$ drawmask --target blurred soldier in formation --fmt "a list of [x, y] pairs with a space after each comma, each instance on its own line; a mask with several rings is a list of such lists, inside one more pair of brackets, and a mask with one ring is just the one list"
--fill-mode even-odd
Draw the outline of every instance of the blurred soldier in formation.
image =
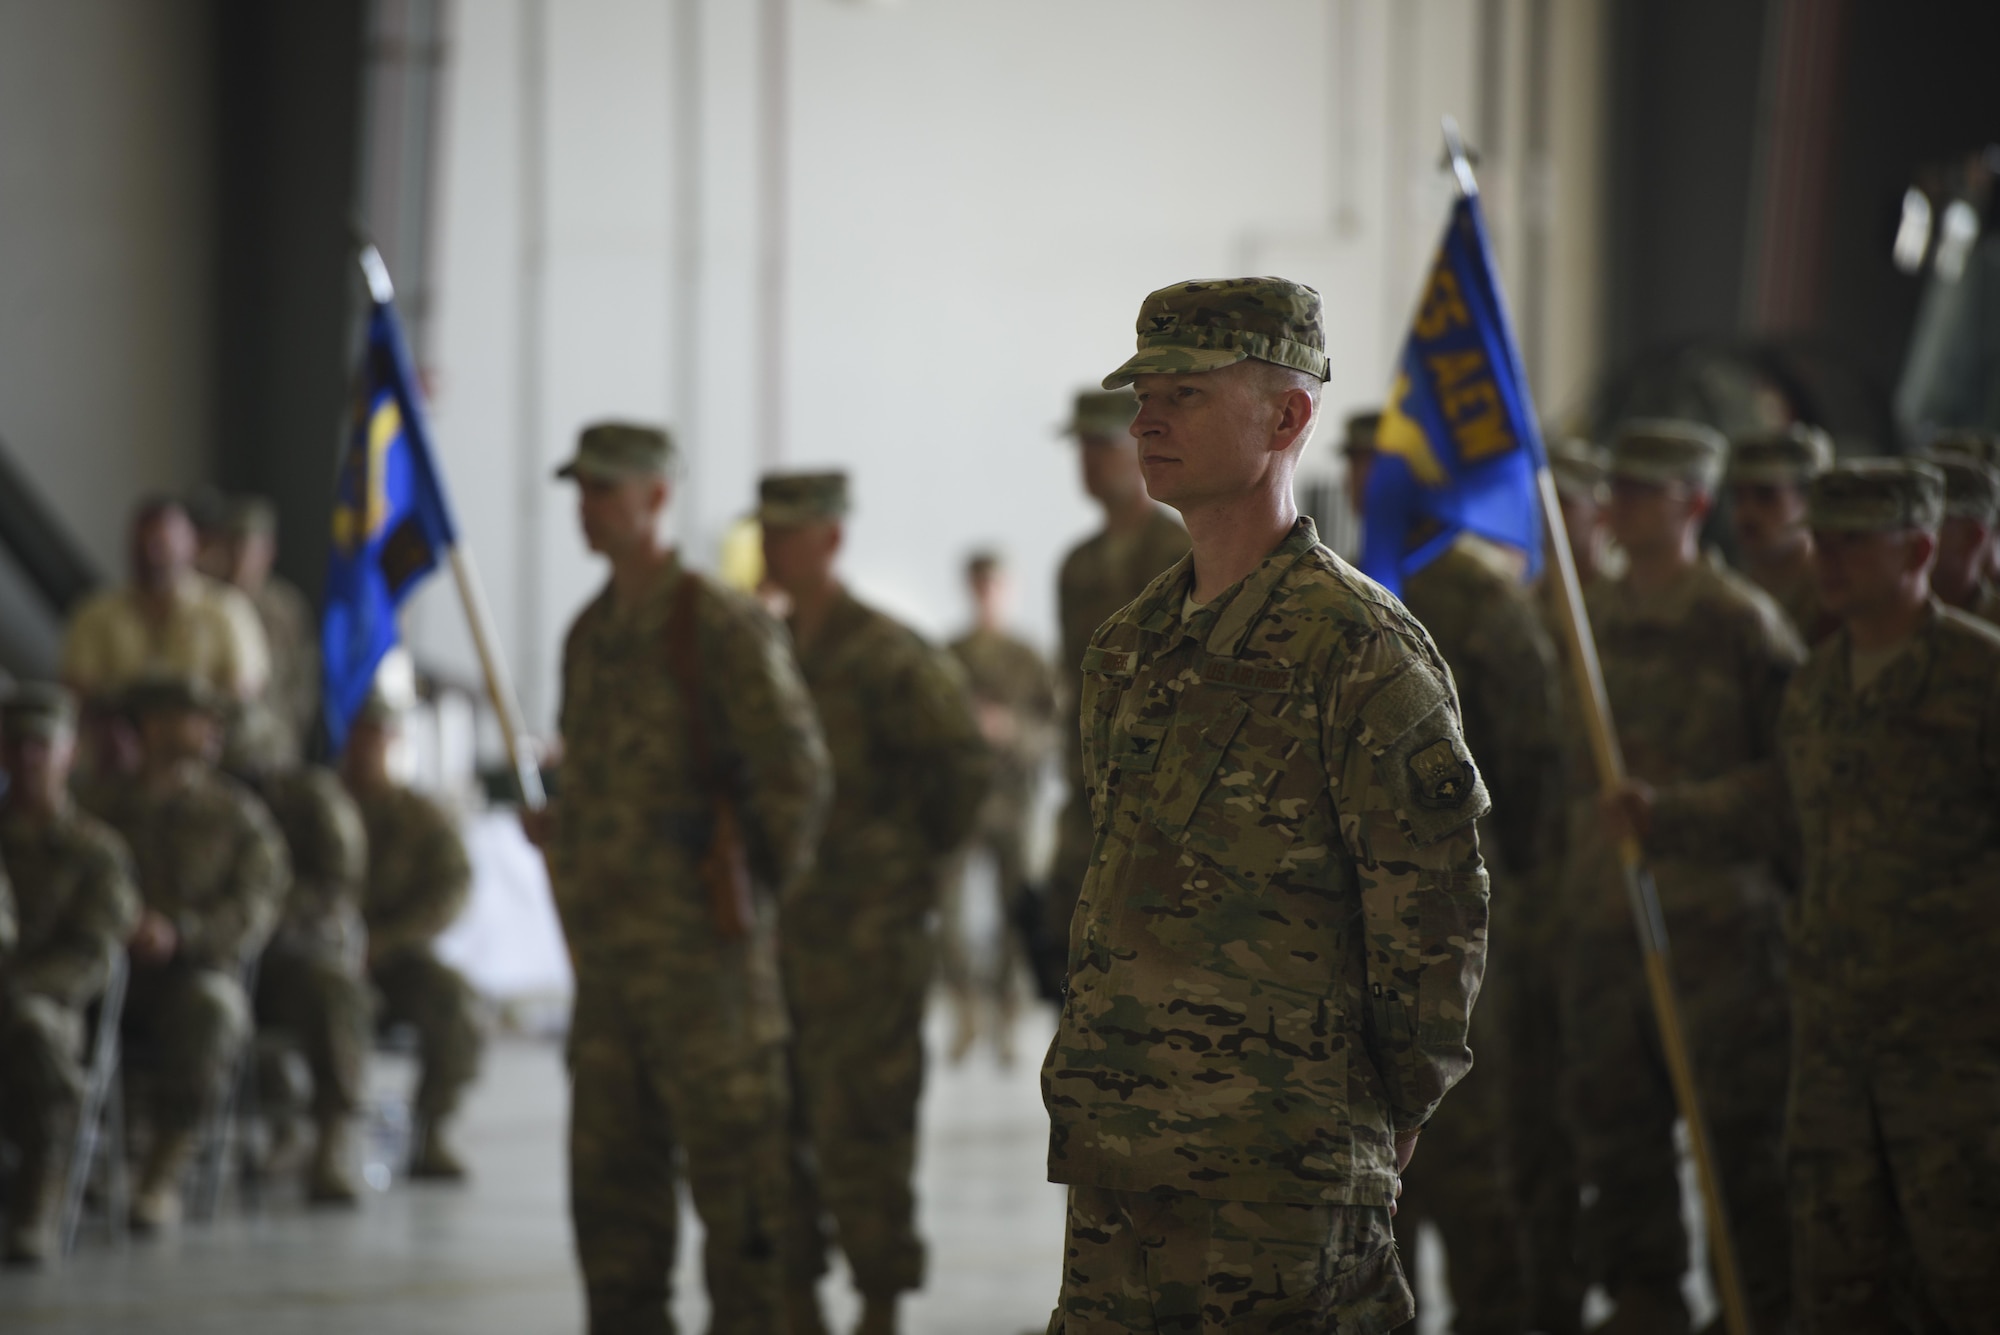
[[[1555, 885], [1547, 874], [1562, 810], [1560, 715], [1553, 650], [1522, 578], [1522, 559], [1468, 532], [1431, 563], [1406, 576], [1402, 602], [1432, 638], [1461, 692], [1463, 735], [1487, 783], [1493, 809], [1479, 821], [1479, 844], [1489, 872], [1494, 948], [1473, 1027], [1474, 1046], [1486, 1060], [1427, 1125], [1424, 1152], [1405, 1175], [1395, 1228], [1403, 1254], [1414, 1257], [1418, 1224], [1429, 1219], [1442, 1233], [1459, 1332], [1516, 1332], [1528, 1327], [1524, 1274], [1527, 1202], [1508, 1175], [1524, 1132], [1538, 1147], [1551, 1119], [1530, 1111], [1531, 1128], [1515, 1126], [1515, 1060], [1523, 1038], [1552, 1031], [1553, 1020], [1520, 1013], [1524, 1003], [1553, 1007], [1555, 962], [1540, 954]], [[1365, 487], [1376, 457], [1379, 412], [1350, 416], [1343, 445], [1350, 505], [1365, 524]], [[1518, 1054], [1535, 1059], [1543, 1093], [1555, 1079], [1554, 1053], [1530, 1051]], [[1537, 1153], [1531, 1168], [1538, 1175], [1564, 1156], [1559, 1149]], [[1567, 1294], [1569, 1327], [1575, 1329], [1581, 1288]]]
[[917, 1104], [924, 1076], [920, 1024], [935, 962], [930, 922], [950, 860], [972, 835], [992, 767], [958, 664], [903, 625], [854, 598], [834, 575], [850, 500], [844, 473], [770, 474], [760, 483], [760, 513], [768, 572], [790, 599], [793, 642], [833, 760], [834, 800], [815, 866], [785, 902], [781, 952], [793, 1023], [800, 1147], [795, 1159], [791, 1316], [792, 1335], [810, 1335], [822, 1328], [814, 1285], [825, 1266], [821, 1219], [828, 1214], [864, 1302], [863, 1335], [895, 1331], [900, 1296], [924, 1281], [924, 1248], [915, 1231], [912, 1188]]
[[128, 946], [132, 971], [123, 1025], [130, 1059], [146, 1067], [150, 1140], [132, 1204], [133, 1227], [146, 1232], [179, 1219], [181, 1175], [189, 1160], [200, 1119], [220, 1094], [251, 1031], [250, 1005], [242, 984], [244, 965], [261, 951], [281, 910], [290, 875], [284, 839], [262, 804], [244, 787], [215, 770], [225, 701], [200, 677], [150, 675], [127, 688], [123, 703], [139, 731], [141, 767], [135, 776], [102, 789], [102, 815], [130, 847], [143, 909]]
[[[260, 1088], [267, 1096], [260, 1110], [273, 1132], [273, 1162], [288, 1160], [302, 1104], [308, 1096], [315, 1137], [305, 1176], [307, 1199], [318, 1204], [353, 1205], [359, 1197], [348, 1168], [351, 1124], [361, 1105], [371, 1030], [371, 1000], [362, 966], [366, 950], [359, 902], [369, 854], [359, 809], [332, 772], [316, 765], [241, 775], [271, 813], [286, 843], [290, 873], [279, 921], [259, 964], [255, 1016], [282, 1044], [260, 1058]], [[300, 1057], [309, 1078], [309, 1095], [292, 1075]]]
[[989, 1025], [1003, 1064], [1013, 1061], [1012, 1033], [1023, 959], [1020, 925], [1024, 906], [1040, 911], [1029, 882], [1025, 848], [1041, 769], [1055, 740], [1056, 697], [1050, 667], [1033, 647], [1005, 630], [1009, 575], [997, 553], [977, 553], [967, 562], [966, 575], [975, 611], [974, 628], [948, 646], [965, 670], [979, 727], [994, 757], [993, 785], [981, 812], [971, 853], [984, 849], [992, 858], [1001, 905], [999, 940], [990, 975], [976, 968], [963, 936], [964, 893], [969, 857], [962, 858], [946, 882], [940, 929], [941, 974], [957, 1015], [951, 1058], [959, 1061], [978, 1038], [981, 1009], [990, 1003]]
[[389, 754], [399, 726], [394, 708], [378, 694], [368, 701], [352, 725], [342, 760], [344, 781], [357, 804], [366, 831], [368, 858], [364, 900], [368, 972], [383, 1006], [377, 1023], [408, 1023], [417, 1031], [421, 1072], [415, 1096], [415, 1151], [408, 1171], [416, 1179], [460, 1180], [467, 1171], [449, 1143], [444, 1129], [478, 1072], [483, 1043], [473, 988], [461, 974], [438, 958], [433, 943], [463, 911], [470, 895], [472, 872], [466, 848], [450, 814], [435, 802], [392, 778]]
[[1148, 491], [1184, 514], [1195, 548], [1097, 631], [1082, 661], [1085, 768], [1098, 840], [1075, 916], [1065, 1008], [1043, 1072], [1052, 1179], [1070, 1184], [1062, 1289], [1051, 1332], [1389, 1330], [1414, 1314], [1389, 1222], [1398, 1185], [1439, 1102], [1471, 1065], [1466, 1032], [1485, 963], [1487, 893], [1474, 822], [1487, 810], [1486, 792], [1462, 739], [1450, 672], [1414, 618], [1321, 545], [1292, 502], [1292, 473], [1311, 433], [1327, 368], [1318, 294], [1280, 278], [1183, 283], [1151, 294], [1140, 309], [1138, 352], [1104, 382], [1138, 388], [1136, 423]]
[[[804, 872], [826, 805], [829, 775], [824, 743], [780, 626], [751, 600], [687, 570], [658, 533], [670, 496], [671, 441], [658, 427], [603, 422], [586, 429], [558, 477], [576, 480], [583, 537], [610, 564], [610, 580], [573, 623], [564, 645], [560, 724], [564, 749], [559, 799], [544, 813], [523, 812], [524, 829], [544, 851], [578, 979], [569, 1043], [573, 1104], [569, 1143], [572, 1217], [593, 1335], [658, 1335], [671, 1329], [667, 1303], [677, 1242], [676, 1157], [679, 1152], [706, 1237], [704, 1267], [717, 1335], [782, 1328], [788, 1101], [783, 1045], [788, 1032], [776, 950], [776, 897]], [[752, 904], [718, 903], [702, 865], [715, 854], [746, 856], [761, 889]], [[687, 697], [675, 661], [697, 663], [699, 699]], [[718, 819], [716, 797], [727, 793], [741, 828]]]
[[277, 511], [269, 499], [259, 496], [237, 496], [225, 501], [214, 543], [224, 579], [246, 598], [255, 612], [270, 652], [269, 682], [233, 722], [225, 752], [230, 763], [268, 771], [288, 769], [298, 764], [318, 713], [320, 688], [319, 627], [310, 602], [295, 585], [272, 571], [277, 552]]
[[1773, 598], [1805, 645], [1813, 645], [1835, 629], [1835, 622], [1821, 603], [1813, 559], [1812, 536], [1806, 522], [1806, 492], [1811, 479], [1833, 464], [1832, 439], [1818, 427], [1798, 422], [1784, 432], [1746, 437], [1732, 443], [1726, 477], [1731, 505], [1730, 518], [1744, 574]]
[[1991, 565], [1996, 519], [2000, 519], [2000, 471], [1976, 456], [1952, 451], [1934, 451], [1929, 457], [1945, 479], [1944, 510], [1929, 587], [1942, 602], [1992, 624], [2000, 623], [2000, 580], [1996, 580]]
[[1991, 1332], [2000, 1309], [2000, 1137], [2000, 979], [1990, 958], [2000, 923], [2000, 633], [1930, 597], [1925, 582], [1944, 508], [1944, 479], [1929, 463], [1865, 459], [1835, 468], [1814, 481], [1809, 501], [1827, 605], [1844, 623], [1793, 679], [1783, 699], [1777, 752], [1750, 770], [1652, 791], [1635, 782], [1613, 807], [1665, 857], [1724, 848], [1745, 859], [1783, 849], [1802, 858], [1802, 882], [1790, 909], [1789, 983], [1796, 1038], [1787, 1131], [1799, 1327], [1807, 1335], [1861, 1335], [1894, 1330]]
[[[1594, 586], [1586, 598], [1619, 742], [1631, 773], [1653, 784], [1709, 780], [1764, 763], [1772, 756], [1779, 696], [1804, 653], [1783, 615], [1762, 591], [1701, 558], [1698, 536], [1722, 473], [1727, 445], [1706, 426], [1673, 421], [1637, 421], [1621, 428], [1610, 449], [1610, 528], [1631, 564], [1622, 578]], [[1673, 1134], [1676, 1111], [1656, 1032], [1615, 847], [1594, 819], [1594, 804], [1577, 815], [1565, 897], [1571, 933], [1564, 1002], [1566, 1092], [1582, 1179], [1596, 1190], [1581, 1227], [1596, 1273], [1619, 1308], [1606, 1328], [1619, 1334], [1687, 1329], [1681, 1281], [1687, 1262]], [[1788, 1312], [1787, 1232], [1779, 1141], [1788, 1061], [1778, 882], [1767, 862], [1699, 851], [1652, 866], [1673, 949], [1672, 963], [1699, 1090], [1711, 1128], [1756, 1329], [1778, 1331]]]
[[40, 1263], [52, 1250], [51, 1230], [84, 1087], [85, 1012], [104, 988], [112, 961], [139, 916], [126, 847], [113, 832], [75, 807], [66, 785], [75, 749], [75, 708], [67, 692], [53, 685], [23, 684], [0, 702], [0, 766], [6, 773], [6, 793], [0, 801], [0, 863], [13, 880], [12, 914], [8, 912], [6, 880], [0, 876], [0, 1134], [18, 1155], [11, 1191], [4, 1202], [8, 1263]]
[[232, 710], [262, 692], [269, 675], [269, 650], [253, 606], [240, 592], [193, 569], [197, 534], [180, 501], [157, 496], [139, 504], [131, 522], [129, 585], [95, 593], [75, 611], [65, 635], [61, 668], [64, 681], [81, 695], [88, 716], [113, 704], [124, 687], [147, 675], [168, 674], [193, 677], [223, 706]]
[[1140, 593], [1154, 577], [1185, 555], [1190, 547], [1185, 527], [1148, 496], [1130, 427], [1138, 405], [1129, 388], [1079, 391], [1065, 433], [1075, 438], [1084, 489], [1104, 512], [1104, 528], [1068, 552], [1060, 569], [1058, 587], [1062, 640], [1055, 676], [1063, 705], [1060, 721], [1068, 794], [1059, 823], [1048, 883], [1046, 923], [1047, 947], [1057, 959], [1066, 958], [1071, 921], [1089, 861], [1093, 837], [1089, 800], [1084, 784], [1078, 710], [1079, 666], [1096, 629]]

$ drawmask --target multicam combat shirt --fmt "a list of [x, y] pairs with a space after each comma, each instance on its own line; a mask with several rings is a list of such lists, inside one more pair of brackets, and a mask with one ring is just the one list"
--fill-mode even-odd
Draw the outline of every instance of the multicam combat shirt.
[[1456, 691], [1428, 635], [1397, 602], [1322, 546], [1303, 518], [1271, 556], [1236, 588], [1183, 616], [1193, 568], [1183, 559], [1098, 632], [1084, 660], [1083, 735], [1097, 841], [1071, 933], [1068, 998], [1043, 1073], [1052, 1180], [1129, 1191], [1179, 1190], [1218, 1200], [1386, 1205], [1394, 1198], [1393, 1133], [1420, 1126], [1472, 1061], [1465, 1035], [1484, 967], [1488, 889], [1473, 822], [1489, 807], [1484, 786], [1461, 739]]

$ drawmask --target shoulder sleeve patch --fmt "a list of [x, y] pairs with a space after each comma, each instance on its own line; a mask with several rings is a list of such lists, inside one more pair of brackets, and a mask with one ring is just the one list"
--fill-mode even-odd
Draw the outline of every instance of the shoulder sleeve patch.
[[1376, 691], [1359, 712], [1360, 721], [1366, 730], [1365, 743], [1378, 753], [1393, 745], [1436, 711], [1447, 708], [1451, 700], [1450, 687], [1427, 665], [1416, 657], [1407, 660], [1402, 670]]
[[1413, 658], [1363, 706], [1360, 715], [1366, 746], [1376, 756], [1376, 774], [1411, 842], [1422, 849], [1464, 829], [1490, 810], [1490, 797], [1460, 731], [1448, 682], [1421, 659]]

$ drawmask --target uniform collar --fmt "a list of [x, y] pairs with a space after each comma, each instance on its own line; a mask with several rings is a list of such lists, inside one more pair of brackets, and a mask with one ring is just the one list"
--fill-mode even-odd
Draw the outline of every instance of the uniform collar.
[[1136, 613], [1135, 620], [1141, 629], [1171, 637], [1183, 633], [1201, 642], [1208, 653], [1230, 658], [1239, 653], [1250, 632], [1282, 580], [1295, 564], [1318, 545], [1318, 535], [1311, 517], [1301, 516], [1281, 543], [1249, 575], [1183, 620], [1183, 607], [1192, 586], [1192, 553], [1184, 556], [1159, 579]]
[[1943, 619], [1941, 602], [1933, 595], [1927, 601], [1923, 618], [1905, 646], [1857, 696], [1852, 687], [1852, 643], [1848, 631], [1843, 627], [1834, 643], [1837, 648], [1833, 668], [1837, 700], [1850, 707], [1871, 708], [1905, 704], [1919, 697], [1928, 683], [1937, 645], [1938, 631]]

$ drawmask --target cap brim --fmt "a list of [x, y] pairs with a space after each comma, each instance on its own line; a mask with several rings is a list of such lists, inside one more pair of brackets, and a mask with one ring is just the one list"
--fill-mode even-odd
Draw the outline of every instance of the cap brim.
[[1772, 466], [1764, 467], [1752, 465], [1731, 469], [1725, 476], [1726, 485], [1794, 485], [1802, 488], [1809, 484], [1810, 478], [1798, 470], [1782, 466]]
[[842, 514], [832, 514], [808, 507], [779, 504], [763, 504], [752, 515], [760, 525], [769, 528], [793, 528], [821, 522], [836, 522], [842, 518]]
[[663, 471], [642, 466], [625, 466], [572, 459], [556, 469], [553, 475], [556, 480], [585, 480], [605, 482], [617, 482], [632, 478], [665, 476]]
[[1141, 349], [1116, 370], [1101, 381], [1104, 390], [1114, 390], [1131, 385], [1138, 376], [1149, 374], [1177, 374], [1202, 373], [1217, 370], [1251, 358], [1249, 354], [1235, 349], [1194, 348], [1178, 346], [1163, 346]]

